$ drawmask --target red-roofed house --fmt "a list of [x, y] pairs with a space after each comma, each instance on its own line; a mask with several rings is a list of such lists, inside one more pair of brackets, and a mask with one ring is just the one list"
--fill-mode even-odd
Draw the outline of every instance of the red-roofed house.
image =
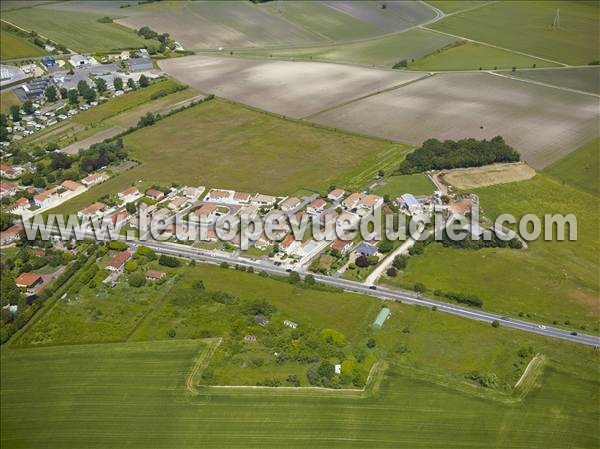
[[338, 201], [342, 199], [345, 193], [346, 192], [342, 189], [335, 189], [328, 193], [328, 198], [333, 201]]
[[78, 216], [81, 218], [87, 217], [92, 218], [95, 216], [101, 217], [108, 207], [104, 203], [96, 202], [78, 212]]
[[28, 209], [29, 209], [30, 205], [30, 203], [28, 199], [24, 197], [18, 198], [15, 202], [8, 210], [9, 213], [19, 214], [23, 212]]
[[10, 227], [4, 231], [0, 232], [0, 245], [7, 245], [15, 241], [19, 238], [20, 234], [23, 230], [23, 226], [19, 224]]
[[14, 179], [18, 178], [21, 174], [23, 170], [19, 167], [13, 167], [9, 165], [5, 164], [0, 164], [0, 176], [10, 179]]
[[342, 254], [346, 254], [352, 248], [353, 244], [352, 240], [347, 241], [339, 239], [337, 239], [330, 245], [331, 249], [334, 249], [338, 251]]
[[65, 189], [71, 192], [75, 192], [82, 191], [86, 188], [83, 185], [77, 182], [70, 180], [66, 180], [62, 182], [61, 186]]
[[136, 187], [132, 186], [118, 193], [118, 197], [124, 201], [126, 203], [132, 202], [136, 200], [141, 197], [141, 195], [139, 191]]
[[15, 283], [17, 287], [22, 288], [30, 288], [36, 285], [42, 281], [42, 277], [38, 274], [26, 272], [21, 274], [16, 278]]
[[289, 255], [295, 254], [301, 247], [301, 242], [295, 239], [294, 235], [290, 233], [286, 237], [280, 244], [280, 249]]
[[16, 184], [4, 181], [0, 181], [0, 198], [3, 198], [7, 196], [11, 196], [15, 195], [18, 189], [18, 187]]
[[148, 280], [154, 281], [155, 280], [159, 280], [165, 277], [166, 273], [162, 271], [151, 269], [150, 269], [145, 272], [145, 278]]
[[58, 188], [54, 187], [50, 189], [33, 196], [33, 200], [35, 205], [41, 208], [50, 206], [59, 199], [57, 192]]
[[327, 205], [327, 202], [321, 198], [318, 198], [314, 200], [308, 205], [306, 210], [308, 214], [315, 214], [315, 215], [320, 213], [324, 210]]
[[154, 189], [150, 189], [145, 192], [146, 196], [151, 199], [155, 201], [159, 201], [165, 197], [164, 193], [158, 190]]
[[108, 175], [107, 175], [103, 173], [93, 173], [82, 179], [81, 182], [86, 186], [91, 186], [102, 182], [108, 179]]
[[114, 256], [113, 258], [106, 267], [107, 270], [114, 271], [121, 271], [126, 261], [131, 257], [131, 253], [128, 251], [123, 251]]

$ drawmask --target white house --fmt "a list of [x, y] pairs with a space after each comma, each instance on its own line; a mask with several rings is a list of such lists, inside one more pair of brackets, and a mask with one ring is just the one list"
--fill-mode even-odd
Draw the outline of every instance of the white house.
[[58, 200], [59, 196], [57, 193], [57, 188], [55, 187], [48, 190], [42, 192], [38, 194], [33, 197], [34, 204], [40, 208], [48, 207]]
[[282, 211], [287, 212], [292, 211], [301, 205], [301, 200], [295, 197], [290, 197], [285, 200], [281, 202], [279, 206]]
[[341, 200], [346, 192], [342, 189], [335, 189], [330, 192], [329, 193], [327, 197], [332, 201], [336, 202]]
[[108, 175], [107, 175], [103, 173], [94, 173], [89, 175], [81, 180], [81, 183], [88, 187], [103, 182], [108, 179]]
[[301, 244], [302, 242], [295, 239], [293, 234], [288, 234], [288, 236], [282, 241], [280, 245], [280, 249], [289, 255], [294, 255], [298, 253], [301, 248]]
[[87, 217], [91, 219], [95, 217], [102, 217], [104, 213], [108, 208], [106, 204], [100, 202], [96, 202], [78, 212], [78, 217], [83, 218]]
[[118, 196], [123, 202], [128, 203], [135, 201], [141, 197], [142, 196], [138, 189], [133, 186], [128, 188], [123, 191], [118, 193]]

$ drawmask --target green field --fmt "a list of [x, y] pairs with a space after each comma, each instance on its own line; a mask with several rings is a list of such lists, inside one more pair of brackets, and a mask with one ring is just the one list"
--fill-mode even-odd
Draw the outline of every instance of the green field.
[[318, 2], [271, 2], [265, 4], [263, 7], [272, 13], [285, 19], [317, 35], [332, 41], [359, 39], [374, 36], [382, 33], [381, 29], [365, 21], [361, 21]]
[[27, 30], [34, 30], [38, 33], [68, 47], [68, 48], [78, 52], [90, 52], [132, 47], [137, 48], [144, 46], [144, 39], [137, 36], [133, 31], [114, 23], [104, 24], [96, 20], [102, 16], [86, 13], [57, 10], [41, 6], [39, 7], [22, 9], [4, 12], [3, 19], [13, 23]]
[[392, 176], [383, 180], [384, 184], [376, 187], [372, 192], [379, 195], [389, 195], [392, 199], [406, 193], [410, 193], [414, 195], [431, 195], [434, 189], [434, 186], [428, 178], [423, 174], [415, 174], [411, 175]]
[[[599, 58], [598, 7], [596, 2], [509, 1], [497, 2], [475, 10], [457, 14], [430, 25], [431, 28], [456, 35], [564, 63], [584, 65]], [[557, 7], [560, 9], [560, 29], [551, 29]], [[519, 30], [513, 33], [509, 30]]]
[[46, 54], [44, 50], [26, 39], [4, 29], [4, 24], [2, 23], [0, 30], [0, 59], [3, 60], [33, 57], [42, 56]]
[[218, 99], [188, 109], [161, 120], [156, 125], [136, 131], [124, 138], [125, 145], [131, 149], [131, 155], [142, 164], [92, 189], [57, 208], [58, 213], [78, 210], [108, 193], [115, 193], [133, 182], [166, 183], [212, 186], [273, 194], [290, 194], [305, 189], [325, 191], [331, 184], [351, 188], [361, 188], [371, 180], [380, 168], [388, 168], [401, 160], [410, 147], [385, 141], [351, 135], [280, 118]]
[[441, 10], [447, 14], [453, 13], [467, 9], [475, 7], [488, 3], [487, 1], [469, 0], [435, 0], [429, 1], [425, 2]]
[[11, 106], [16, 105], [22, 105], [15, 93], [11, 91], [8, 91], [0, 93], [0, 111], [3, 113], [8, 114]]
[[300, 49], [274, 50], [249, 50], [241, 52], [235, 52], [236, 55], [246, 55], [266, 57], [272, 56], [279, 58], [308, 59], [388, 67], [389, 68], [403, 59], [409, 61], [418, 59], [458, 40], [450, 36], [446, 36], [423, 29], [414, 29], [406, 32], [385, 37], [356, 43]]
[[488, 70], [497, 68], [504, 69], [515, 67], [519, 68], [523, 67], [527, 68], [531, 68], [534, 64], [538, 67], [549, 67], [557, 65], [536, 58], [532, 58], [508, 51], [470, 42], [467, 42], [461, 45], [451, 46], [432, 54], [409, 65], [409, 69], [431, 71], [440, 70], [476, 70], [480, 68]]
[[392, 283], [407, 286], [420, 281], [430, 289], [477, 294], [484, 302], [484, 308], [513, 316], [522, 313], [530, 315], [533, 320], [575, 328], [583, 325], [588, 330], [598, 331], [598, 296], [600, 288], [597, 275], [598, 233], [598, 198], [580, 190], [562, 184], [543, 174], [538, 174], [534, 179], [521, 182], [487, 187], [475, 190], [480, 197], [480, 203], [487, 216], [495, 217], [502, 213], [511, 213], [518, 218], [527, 213], [532, 213], [543, 218], [543, 214], [575, 214], [578, 221], [578, 241], [537, 241], [529, 243], [529, 248], [522, 250], [500, 249], [462, 250], [443, 247], [439, 244], [429, 245], [423, 255], [410, 259], [407, 270], [394, 279]]
[[600, 139], [596, 139], [581, 147], [545, 169], [544, 173], [563, 183], [587, 192], [596, 196], [600, 195]]
[[[380, 306], [379, 300], [355, 294], [326, 292], [295, 287], [281, 281], [211, 266], [181, 268], [181, 281], [166, 296], [159, 295], [158, 302], [130, 340], [122, 343], [68, 345], [40, 348], [3, 347], [0, 357], [2, 447], [97, 448], [269, 447], [346, 447], [407, 448], [522, 447], [533, 448], [596, 447], [599, 442], [596, 432], [598, 391], [597, 354], [587, 348], [469, 321], [419, 307], [387, 303], [393, 313], [379, 332], [368, 329]], [[334, 327], [358, 343], [368, 334], [376, 340], [376, 349], [387, 366], [382, 377], [366, 395], [317, 391], [209, 389], [196, 385], [200, 376], [191, 376], [193, 367], [206, 357], [206, 351], [215, 341], [188, 339], [191, 333], [211, 328], [225, 334], [234, 321], [213, 324], [212, 305], [177, 299], [198, 279], [204, 280], [207, 290], [218, 289], [250, 299], [267, 299], [282, 313], [304, 326]], [[71, 342], [90, 341], [89, 333], [94, 331], [93, 309], [73, 320], [55, 310], [25, 332], [30, 332], [45, 322], [72, 329]], [[531, 379], [531, 390], [512, 390], [529, 359], [517, 356], [519, 349], [531, 347], [530, 353], [542, 353], [547, 360], [538, 379]], [[494, 373], [498, 379], [495, 389], [478, 388], [464, 379], [472, 371]], [[250, 367], [238, 366], [228, 370], [234, 381], [252, 378]], [[173, 340], [164, 331], [173, 326], [178, 332]], [[121, 294], [120, 302], [130, 302]], [[273, 368], [278, 377], [281, 369]]]

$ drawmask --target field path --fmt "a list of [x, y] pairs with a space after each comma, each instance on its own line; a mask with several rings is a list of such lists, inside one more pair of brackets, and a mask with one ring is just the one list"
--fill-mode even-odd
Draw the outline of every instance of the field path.
[[205, 368], [216, 350], [222, 342], [222, 337], [214, 339], [210, 339], [211, 343], [207, 349], [201, 352], [194, 364], [190, 373], [186, 379], [186, 390], [195, 395], [200, 394], [194, 384], [194, 380], [201, 369]]
[[70, 155], [78, 154], [79, 150], [86, 150], [93, 145], [101, 142], [107, 139], [109, 139], [125, 131], [125, 128], [118, 126], [113, 126], [109, 128], [102, 130], [95, 134], [91, 136], [80, 141], [75, 142], [63, 148], [63, 151]]
[[415, 239], [409, 238], [404, 242], [397, 248], [386, 257], [365, 280], [362, 284], [369, 285], [375, 285], [378, 279], [391, 264], [392, 264], [395, 257], [404, 253], [410, 249], [415, 243]]

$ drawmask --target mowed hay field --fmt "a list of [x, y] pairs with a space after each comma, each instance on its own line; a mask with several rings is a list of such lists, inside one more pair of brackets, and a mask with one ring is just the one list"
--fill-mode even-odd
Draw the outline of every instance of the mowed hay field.
[[397, 197], [405, 193], [410, 193], [414, 195], [429, 195], [433, 193], [435, 187], [425, 174], [419, 173], [418, 174], [395, 176], [391, 176], [382, 181], [382, 183], [373, 189], [373, 193], [380, 195], [389, 195], [391, 199]]
[[27, 30], [34, 30], [38, 33], [66, 46], [77, 52], [89, 52], [134, 47], [139, 48], [145, 45], [144, 39], [136, 35], [134, 31], [121, 26], [115, 23], [99, 23], [98, 20], [102, 15], [79, 12], [59, 10], [44, 6], [37, 7], [14, 10], [3, 12], [3, 19]]
[[[375, 177], [379, 169], [392, 170], [412, 147], [406, 145], [354, 135], [283, 119], [222, 100], [216, 99], [190, 108], [163, 119], [153, 126], [138, 130], [124, 138], [125, 145], [131, 150], [131, 156], [142, 164], [95, 187], [58, 207], [54, 212], [61, 213], [76, 211], [108, 193], [115, 193], [136, 182], [190, 185], [201, 185], [280, 195], [288, 195], [303, 189], [326, 191], [331, 184], [350, 189], [361, 189]], [[109, 122], [118, 124], [118, 116]]]
[[[584, 65], [599, 58], [600, 24], [598, 20], [598, 2], [544, 1], [503, 1], [492, 3], [480, 8], [453, 15], [428, 26], [437, 30], [537, 56], [572, 65]], [[552, 25], [557, 9], [560, 9], [560, 29], [552, 29]]]
[[536, 173], [534, 169], [523, 163], [517, 163], [513, 164], [495, 164], [487, 166], [444, 171], [442, 178], [444, 182], [462, 190], [498, 184], [502, 184], [526, 180], [534, 177]]
[[[466, 320], [422, 308], [398, 304], [387, 304], [393, 312], [381, 331], [367, 331], [381, 304], [378, 300], [360, 295], [312, 290], [252, 274], [205, 265], [182, 268], [181, 282], [160, 299], [134, 337], [165, 339], [168, 328], [177, 328], [177, 337], [166, 340], [80, 345], [64, 345], [36, 348], [3, 347], [0, 359], [2, 447], [91, 448], [185, 448], [194, 447], [217, 448], [414, 448], [439, 449], [471, 447], [530, 448], [594, 447], [598, 445], [596, 404], [599, 399], [598, 378], [594, 368], [598, 356], [592, 349]], [[219, 289], [244, 298], [266, 299], [284, 313], [304, 324], [338, 329], [352, 339], [373, 335], [387, 366], [380, 384], [367, 394], [278, 390], [237, 390], [200, 388], [195, 395], [185, 388], [193, 368], [215, 341], [187, 339], [183, 322], [196, 323], [192, 332], [214, 328], [205, 315], [195, 313], [211, 304], [177, 302], [179, 289], [189, 289], [197, 279], [202, 279], [209, 290]], [[535, 387], [521, 402], [508, 395], [467, 384], [463, 375], [473, 370], [489, 370], [497, 375], [502, 388], [507, 381], [512, 387], [523, 368], [514, 369], [518, 349], [530, 347], [549, 358]], [[54, 311], [41, 318], [39, 327], [72, 325], [71, 341], [86, 337], [105, 317], [93, 319], [94, 307], [77, 311], [85, 328], [63, 320], [65, 315]], [[234, 376], [244, 376], [245, 366], [239, 366]]]
[[334, 64], [325, 64], [310, 62], [270, 61], [241, 58], [198, 56], [164, 60], [159, 62], [160, 68], [179, 80], [196, 88], [201, 91], [214, 94], [258, 108], [296, 118], [304, 117], [350, 100], [417, 79], [423, 75], [371, 69]]
[[521, 153], [523, 159], [535, 168], [543, 168], [598, 135], [598, 100], [595, 96], [570, 92], [485, 73], [449, 73], [435, 75], [394, 90], [377, 95], [331, 110], [312, 118], [314, 122], [373, 135], [418, 144], [429, 138], [456, 139], [471, 137], [481, 139], [501, 135], [511, 145]]
[[600, 95], [600, 67], [594, 66], [589, 67], [563, 68], [554, 70], [550, 69], [540, 70], [518, 70], [512, 73], [511, 76], [522, 78], [558, 86], [594, 93]]
[[457, 38], [437, 33], [424, 29], [413, 29], [402, 33], [359, 42], [299, 49], [246, 50], [242, 52], [235, 52], [236, 55], [247, 55], [267, 57], [316, 60], [378, 66], [390, 68], [403, 59], [409, 61], [419, 59], [457, 41]]

